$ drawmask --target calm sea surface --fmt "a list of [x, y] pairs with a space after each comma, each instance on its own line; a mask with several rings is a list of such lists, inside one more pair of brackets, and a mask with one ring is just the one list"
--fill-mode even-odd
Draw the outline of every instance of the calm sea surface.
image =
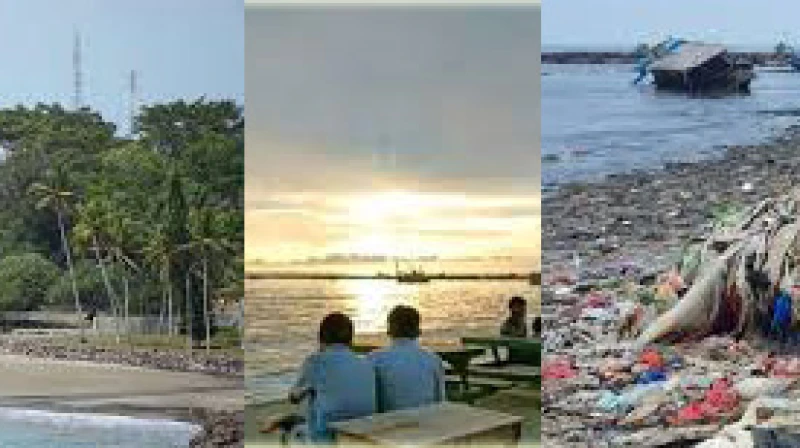
[[[423, 338], [439, 341], [456, 341], [462, 336], [473, 334], [496, 334], [507, 310], [507, 301], [511, 295], [521, 295], [529, 299], [531, 316], [539, 312], [539, 289], [522, 281], [435, 281], [425, 284], [403, 284], [390, 280], [246, 280], [246, 306], [247, 394], [250, 403], [264, 402], [284, 397], [303, 358], [315, 349], [318, 324], [327, 313], [341, 311], [353, 317], [358, 338], [369, 338], [385, 334], [387, 312], [397, 304], [410, 304], [421, 310]], [[534, 259], [512, 261], [468, 262], [437, 265], [428, 263], [424, 266], [427, 272], [470, 273], [489, 273], [530, 272], [539, 267]], [[321, 272], [358, 272], [362, 273], [391, 272], [391, 266], [353, 264], [341, 266], [319, 266], [312, 269]], [[275, 267], [275, 271], [288, 268]]]
[[794, 111], [800, 109], [800, 72], [759, 70], [748, 95], [717, 98], [689, 98], [684, 95], [655, 92], [651, 85], [632, 86], [635, 75], [630, 65], [544, 65], [542, 81], [542, 169], [543, 187], [549, 188], [574, 180], [595, 180], [610, 173], [659, 168], [667, 161], [689, 161], [713, 156], [720, 153], [723, 145], [756, 143], [766, 139], [777, 131], [799, 121]]

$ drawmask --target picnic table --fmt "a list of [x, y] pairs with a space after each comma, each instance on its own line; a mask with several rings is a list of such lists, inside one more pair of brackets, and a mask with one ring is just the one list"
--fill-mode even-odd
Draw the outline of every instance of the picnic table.
[[370, 445], [392, 447], [428, 447], [446, 445], [477, 444], [515, 446], [520, 442], [522, 417], [456, 403], [444, 402], [418, 408], [407, 409], [331, 424], [337, 435], [337, 443], [345, 446], [354, 445]]
[[[451, 366], [453, 373], [459, 376], [461, 382], [464, 388], [468, 388], [468, 378], [470, 362], [477, 357], [482, 356], [485, 352], [485, 348], [467, 347], [456, 345], [448, 345], [436, 346], [426, 345], [425, 348], [437, 354], [440, 358]], [[380, 344], [358, 344], [353, 346], [354, 351], [360, 353], [367, 353], [382, 348]]]
[[[483, 336], [479, 337], [462, 337], [462, 343], [466, 346], [478, 346], [491, 349], [496, 364], [501, 365], [511, 362], [529, 365], [540, 365], [541, 353], [541, 340], [538, 338], [529, 338], [494, 336]], [[499, 350], [502, 346], [508, 350], [508, 358], [504, 360], [501, 358]]]
[[508, 381], [516, 383], [535, 383], [540, 381], [541, 375], [541, 370], [539, 366], [516, 365], [513, 364], [500, 367], [488, 366], [474, 366], [469, 368], [469, 373], [474, 376], [479, 377], [485, 377]]

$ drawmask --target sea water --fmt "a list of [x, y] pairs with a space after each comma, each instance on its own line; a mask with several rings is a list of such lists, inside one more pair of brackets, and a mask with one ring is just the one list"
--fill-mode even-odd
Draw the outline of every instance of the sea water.
[[94, 448], [98, 447], [111, 448], [160, 448], [187, 447], [193, 436], [201, 429], [196, 425], [184, 422], [77, 413], [67, 413], [15, 408], [0, 408], [0, 447], [7, 448]]
[[800, 101], [800, 72], [774, 69], [758, 69], [749, 95], [730, 95], [712, 98], [691, 98], [684, 94], [657, 92], [651, 84], [632, 86], [635, 75], [632, 65], [552, 65], [542, 66], [542, 170], [543, 188], [549, 189], [567, 182], [598, 180], [608, 174], [660, 168], [669, 161], [689, 161], [721, 155], [725, 145], [760, 143], [786, 127], [798, 123], [798, 105]]
[[[345, 311], [353, 320], [358, 338], [386, 334], [386, 317], [393, 306], [400, 304], [410, 304], [420, 311], [423, 337], [438, 342], [458, 342], [462, 336], [496, 334], [507, 313], [508, 300], [513, 294], [528, 298], [530, 317], [539, 314], [539, 288], [522, 281], [433, 281], [421, 284], [402, 283], [392, 280], [246, 280], [246, 391], [248, 404], [262, 403], [284, 398], [304, 357], [315, 350], [319, 322], [328, 312]], [[524, 259], [511, 261], [449, 262], [441, 266], [426, 262], [425, 271], [431, 273], [523, 273], [538, 270], [538, 259]], [[353, 264], [350, 265], [305, 267], [305, 271], [350, 272], [387, 272], [393, 266]], [[299, 266], [290, 266], [294, 270], [304, 270]]]

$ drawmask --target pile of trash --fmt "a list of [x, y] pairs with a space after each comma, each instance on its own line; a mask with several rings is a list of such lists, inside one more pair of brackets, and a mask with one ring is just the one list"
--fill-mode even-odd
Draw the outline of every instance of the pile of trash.
[[652, 273], [640, 265], [608, 265], [594, 270], [602, 275], [552, 275], [542, 290], [544, 341], [542, 408], [542, 444], [548, 446], [698, 446], [712, 448], [800, 446], [800, 344], [796, 344], [800, 286], [800, 220], [800, 190], [776, 199], [766, 200], [749, 211], [726, 210], [709, 236], [686, 247], [682, 257], [662, 272]]
[[793, 310], [792, 303], [800, 299], [800, 264], [798, 260], [800, 253], [800, 221], [796, 218], [800, 212], [800, 189], [776, 200], [766, 199], [748, 213], [734, 214], [711, 237], [689, 248], [674, 274], [680, 282], [685, 282], [688, 286], [674, 307], [662, 315], [639, 336], [639, 343], [643, 344], [666, 339], [700, 337], [710, 334], [730, 334], [737, 337], [752, 336], [767, 336], [777, 331], [787, 338], [793, 323], [798, 321], [797, 310]]

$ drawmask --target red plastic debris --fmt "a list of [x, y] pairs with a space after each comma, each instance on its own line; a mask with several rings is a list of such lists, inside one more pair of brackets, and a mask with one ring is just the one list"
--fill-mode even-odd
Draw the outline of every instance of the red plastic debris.
[[591, 294], [585, 299], [584, 306], [588, 308], [605, 308], [610, 306], [610, 300], [606, 297], [599, 294], [593, 293], [595, 294]]
[[694, 422], [702, 420], [705, 416], [701, 402], [694, 402], [685, 406], [678, 411], [677, 416], [678, 423]]
[[679, 409], [675, 417], [669, 420], [673, 424], [679, 425], [693, 423], [706, 419], [731, 415], [738, 409], [740, 401], [740, 397], [727, 378], [716, 380], [706, 392], [703, 400], [693, 402]]
[[542, 373], [544, 379], [567, 379], [576, 377], [578, 373], [576, 369], [573, 366], [571, 360], [565, 357], [560, 357], [543, 362]]
[[715, 381], [705, 395], [703, 402], [703, 407], [708, 415], [728, 414], [734, 411], [738, 408], [740, 398], [737, 392], [733, 387], [731, 382], [726, 377]]
[[663, 358], [659, 352], [653, 349], [645, 349], [640, 356], [640, 362], [648, 367], [652, 369], [658, 369], [664, 367], [664, 362]]

